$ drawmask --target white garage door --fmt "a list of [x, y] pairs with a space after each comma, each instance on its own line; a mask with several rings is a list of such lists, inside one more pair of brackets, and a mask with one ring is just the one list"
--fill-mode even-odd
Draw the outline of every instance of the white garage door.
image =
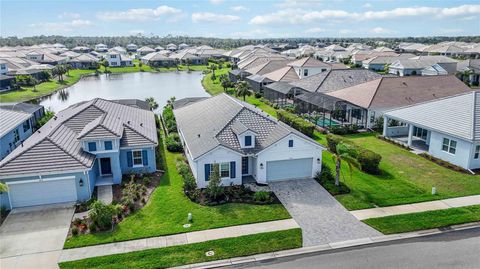
[[267, 162], [267, 181], [283, 180], [287, 179], [306, 178], [311, 177], [312, 173], [312, 168], [313, 158], [305, 158], [303, 159], [293, 159], [289, 160], [273, 161]]
[[25, 182], [14, 182], [8, 183], [9, 193], [12, 208], [30, 206], [58, 203], [77, 201], [77, 196], [76, 189], [75, 178], [72, 177], [68, 178], [62, 178], [50, 179], [39, 182], [23, 181]]

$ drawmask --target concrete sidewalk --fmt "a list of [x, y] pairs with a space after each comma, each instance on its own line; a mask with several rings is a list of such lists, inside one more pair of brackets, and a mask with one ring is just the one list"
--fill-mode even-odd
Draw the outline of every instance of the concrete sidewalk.
[[235, 226], [207, 230], [191, 232], [173, 235], [148, 238], [101, 245], [63, 250], [60, 256], [59, 262], [71, 261], [101, 256], [124, 253], [142, 250], [167, 247], [172, 246], [190, 244], [219, 239], [236, 237], [261, 233], [278, 231], [292, 229], [301, 227], [292, 219], [282, 220]]
[[480, 195], [476, 195], [472, 196], [468, 196], [434, 201], [402, 205], [395, 206], [374, 208], [352, 211], [350, 213], [360, 220], [396, 215], [429, 211], [446, 209], [453, 208], [476, 205], [480, 205]]

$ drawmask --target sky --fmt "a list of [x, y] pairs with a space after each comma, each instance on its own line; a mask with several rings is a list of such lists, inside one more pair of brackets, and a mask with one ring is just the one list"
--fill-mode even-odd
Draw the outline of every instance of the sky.
[[73, 36], [124, 36], [141, 34], [145, 36], [179, 35], [230, 38], [277, 38], [300, 37], [361, 37], [452, 36], [480, 35], [480, 1], [460, 0], [428, 0], [424, 1], [396, 0], [372, 0], [368, 1], [356, 0], [256, 0], [203, 0], [151, 1], [137, 0], [133, 1], [111, 0], [96, 1], [90, 0], [0, 0], [0, 33], [1, 37], [12, 36], [56, 35]]

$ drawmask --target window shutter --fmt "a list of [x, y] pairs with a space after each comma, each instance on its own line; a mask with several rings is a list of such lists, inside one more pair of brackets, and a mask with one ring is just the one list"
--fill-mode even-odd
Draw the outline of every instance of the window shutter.
[[210, 171], [210, 164], [205, 164], [205, 181], [209, 181]]
[[231, 163], [230, 161], [230, 178], [236, 178], [236, 164], [233, 160]]
[[147, 150], [142, 150], [142, 156], [143, 164], [144, 166], [148, 166], [148, 154]]
[[133, 162], [132, 151], [127, 151], [127, 163], [128, 167], [133, 167]]

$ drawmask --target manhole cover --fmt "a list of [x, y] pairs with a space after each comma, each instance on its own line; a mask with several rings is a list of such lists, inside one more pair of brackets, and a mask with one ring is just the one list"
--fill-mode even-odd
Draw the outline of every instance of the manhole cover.
[[190, 228], [191, 226], [191, 224], [184, 224], [183, 227], [186, 228]]
[[204, 254], [208, 257], [210, 257], [215, 255], [214, 251], [208, 251]]

